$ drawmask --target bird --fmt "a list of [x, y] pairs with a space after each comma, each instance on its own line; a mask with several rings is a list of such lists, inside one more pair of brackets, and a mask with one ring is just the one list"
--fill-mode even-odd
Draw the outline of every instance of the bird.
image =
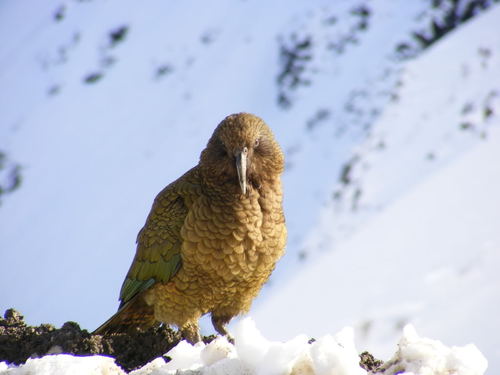
[[226, 327], [232, 318], [248, 312], [254, 299], [268, 279], [285, 250], [287, 232], [283, 210], [281, 176], [284, 170], [284, 155], [269, 126], [258, 116], [248, 113], [236, 113], [226, 117], [217, 126], [200, 156], [199, 163], [179, 178], [165, 187], [156, 197], [144, 226], [138, 234], [136, 253], [120, 291], [120, 304], [117, 312], [92, 333], [102, 335], [143, 330], [161, 324], [177, 327], [183, 338], [193, 344], [200, 341], [199, 318], [209, 313], [215, 332], [232, 339]]

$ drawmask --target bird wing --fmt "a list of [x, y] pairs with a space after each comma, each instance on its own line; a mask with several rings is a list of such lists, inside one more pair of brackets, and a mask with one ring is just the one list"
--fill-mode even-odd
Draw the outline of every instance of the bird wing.
[[180, 231], [187, 213], [188, 209], [182, 196], [177, 187], [180, 181], [176, 181], [159, 193], [155, 200], [145, 225], [138, 234], [136, 254], [121, 289], [120, 296], [120, 308], [135, 296], [147, 289], [157, 282], [168, 282], [181, 267], [181, 257], [180, 253], [182, 241]]

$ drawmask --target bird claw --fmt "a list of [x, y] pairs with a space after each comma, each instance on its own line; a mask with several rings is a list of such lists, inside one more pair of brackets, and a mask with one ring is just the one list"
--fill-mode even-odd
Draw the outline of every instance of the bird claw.
[[233, 337], [229, 334], [226, 334], [225, 336], [228, 342], [232, 344], [233, 345], [235, 345], [235, 341]]

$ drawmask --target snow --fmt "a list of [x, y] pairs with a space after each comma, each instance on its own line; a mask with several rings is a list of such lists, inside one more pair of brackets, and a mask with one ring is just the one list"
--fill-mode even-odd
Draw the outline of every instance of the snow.
[[386, 364], [388, 373], [398, 373], [402, 367], [407, 374], [420, 374], [424, 375], [441, 374], [464, 374], [477, 375], [482, 374], [486, 371], [488, 364], [486, 359], [473, 344], [469, 344], [463, 347], [447, 347], [439, 341], [420, 337], [416, 332], [413, 326], [409, 325], [404, 328], [403, 336], [398, 345], [398, 350], [392, 359]]
[[[304, 329], [313, 335], [336, 330], [349, 323], [357, 326], [360, 334], [364, 333], [363, 347], [380, 356], [386, 356], [390, 351], [401, 324], [412, 322], [423, 332], [436, 334], [441, 339], [457, 343], [472, 340], [490, 360], [493, 368], [498, 368], [500, 355], [496, 332], [500, 332], [500, 323], [496, 317], [500, 316], [500, 291], [497, 287], [497, 272], [500, 259], [498, 230], [500, 201], [492, 198], [500, 191], [500, 177], [497, 164], [489, 161], [500, 160], [500, 131], [496, 128], [487, 140], [424, 181], [381, 213], [348, 241], [338, 245], [336, 249], [309, 266], [254, 314], [257, 323], [270, 337], [281, 339]], [[300, 326], [295, 325], [297, 321], [305, 322]]]
[[[182, 341], [166, 354], [172, 360], [166, 364], [164, 358], [158, 358], [139, 369], [130, 372], [130, 375], [157, 375], [192, 374], [229, 375], [233, 374], [258, 375], [298, 374], [323, 375], [362, 375], [368, 373], [359, 366], [359, 357], [354, 342], [354, 332], [352, 328], [345, 328], [336, 335], [326, 335], [311, 343], [305, 335], [300, 335], [286, 342], [268, 341], [258, 330], [255, 324], [249, 317], [239, 323], [235, 331], [235, 345], [230, 344], [225, 337], [219, 337], [207, 345], [200, 343], [192, 345]], [[450, 348], [438, 341], [420, 337], [412, 326], [405, 327], [396, 352], [387, 364], [384, 374], [431, 375], [483, 375], [487, 367], [487, 361], [473, 344]], [[39, 375], [78, 374], [124, 374], [122, 370], [113, 363], [113, 359], [101, 356], [85, 357], [75, 357], [68, 355], [53, 355], [37, 359], [29, 359], [25, 365], [7, 367], [6, 363], [0, 363], [0, 375], [19, 375], [28, 374]]]
[[[500, 12], [497, 8], [461, 28], [406, 65], [399, 100], [388, 106], [374, 125], [371, 138], [358, 147], [359, 162], [353, 170], [354, 185], [363, 191], [356, 212], [349, 211], [332, 201], [323, 208], [316, 229], [310, 232], [303, 246], [318, 249], [319, 256], [306, 262], [295, 278], [278, 287], [273, 296], [254, 310], [253, 316], [261, 329], [272, 339], [284, 339], [305, 329], [314, 336], [336, 331], [347, 325], [355, 327], [361, 347], [383, 358], [389, 355], [403, 325], [411, 322], [422, 332], [455, 344], [474, 342], [489, 360], [492, 373], [500, 372], [500, 351], [496, 332], [500, 332], [500, 291], [498, 287], [500, 201], [497, 197], [500, 186], [500, 175], [497, 161], [500, 157], [499, 116], [483, 117], [484, 104], [493, 92], [500, 92], [496, 77], [500, 76], [500, 46], [491, 31], [498, 22]], [[485, 68], [478, 56], [479, 48], [491, 48], [493, 56]], [[474, 125], [472, 130], [460, 131], [460, 123], [470, 120]], [[343, 237], [337, 234], [340, 225], [348, 228], [349, 235]], [[491, 103], [495, 113], [500, 112], [498, 96]], [[474, 110], [462, 112], [468, 102]], [[386, 146], [381, 149], [374, 147], [382, 140]], [[431, 152], [436, 156], [432, 160], [426, 156]]]
[[113, 358], [101, 356], [80, 357], [64, 354], [59, 354], [57, 355], [49, 355], [41, 358], [29, 359], [25, 364], [18, 366], [7, 366], [4, 361], [0, 365], [0, 374], [5, 375], [63, 375], [67, 374], [82, 375], [122, 375], [126, 374], [115, 363]]

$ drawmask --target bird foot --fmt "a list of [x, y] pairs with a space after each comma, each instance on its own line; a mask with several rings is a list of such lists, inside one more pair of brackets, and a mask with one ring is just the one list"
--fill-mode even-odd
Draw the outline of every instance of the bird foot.
[[234, 339], [229, 333], [226, 328], [226, 324], [229, 322], [230, 318], [224, 317], [216, 317], [212, 316], [212, 323], [216, 331], [222, 336], [226, 337], [228, 341], [232, 344], [234, 344]]
[[186, 326], [181, 329], [181, 334], [183, 338], [191, 344], [194, 345], [202, 340], [199, 331], [198, 326], [190, 325]]
[[229, 334], [225, 335], [225, 336], [229, 343], [231, 343], [233, 346], [235, 343], [235, 341], [233, 337]]

